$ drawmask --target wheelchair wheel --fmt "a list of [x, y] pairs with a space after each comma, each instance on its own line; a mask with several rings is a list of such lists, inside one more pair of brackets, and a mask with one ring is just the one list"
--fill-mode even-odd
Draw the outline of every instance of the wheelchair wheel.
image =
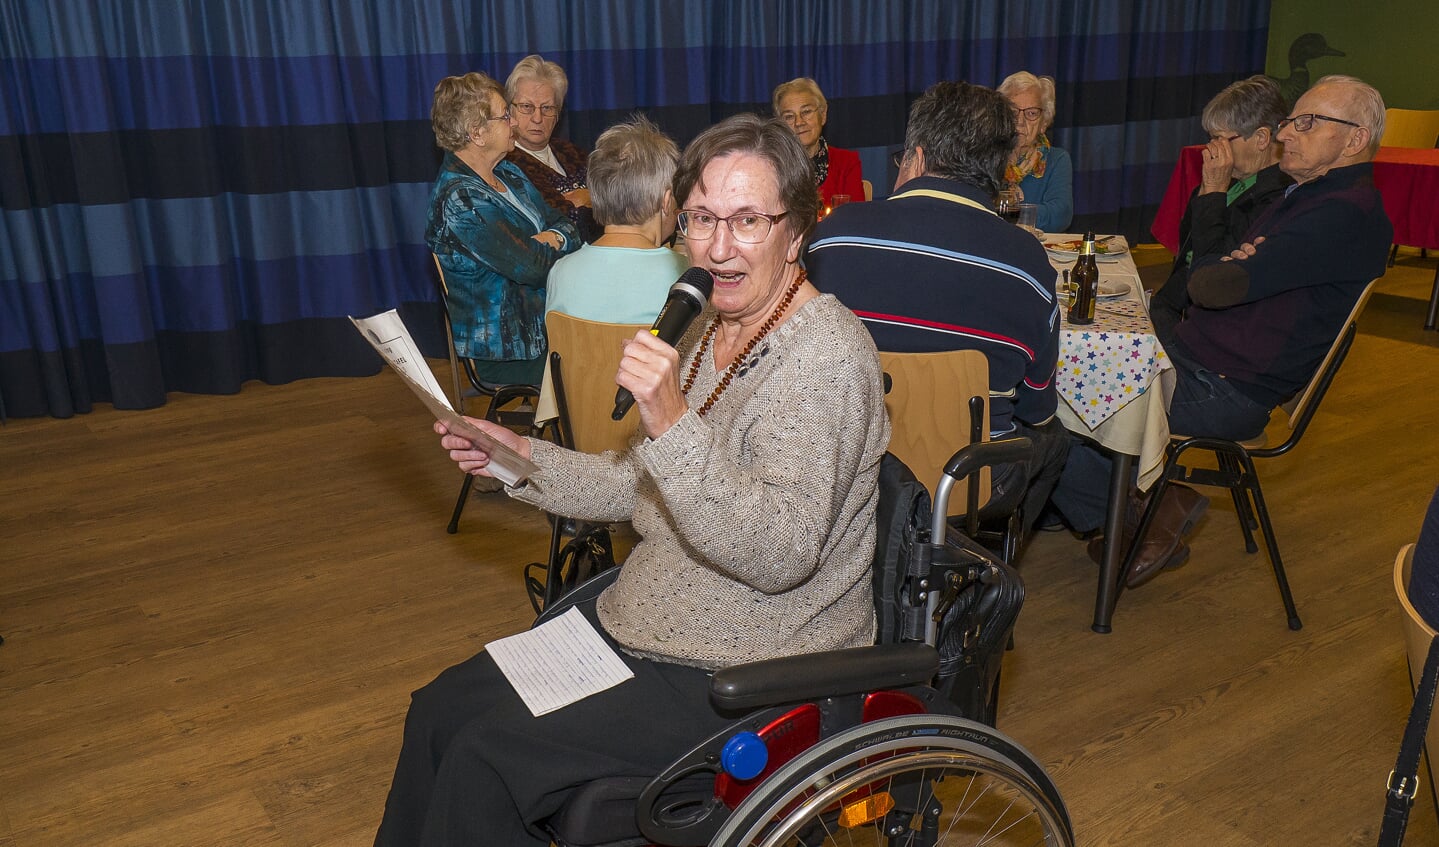
[[884, 845], [888, 847], [927, 847], [959, 845], [1073, 847], [1073, 835], [1064, 802], [1044, 769], [1022, 748], [990, 727], [943, 714], [893, 718], [862, 725], [824, 740], [773, 774], [731, 815], [711, 843], [712, 847], [812, 847], [823, 845]]

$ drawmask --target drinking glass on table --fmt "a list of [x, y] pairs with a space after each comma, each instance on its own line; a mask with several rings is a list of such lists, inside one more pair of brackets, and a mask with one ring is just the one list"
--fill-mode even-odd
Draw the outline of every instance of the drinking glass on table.
[[1006, 188], [1000, 190], [996, 197], [994, 208], [995, 212], [1003, 219], [1011, 223], [1017, 223], [1020, 213], [1020, 195], [1017, 188]]
[[1038, 209], [1037, 204], [1027, 203], [1020, 203], [1018, 206], [1018, 214], [1016, 222], [1020, 227], [1024, 228], [1032, 233], [1040, 234], [1037, 225], [1037, 215]]
[[831, 211], [847, 203], [851, 202], [851, 196], [847, 194], [833, 194], [831, 197], [831, 204], [830, 202]]

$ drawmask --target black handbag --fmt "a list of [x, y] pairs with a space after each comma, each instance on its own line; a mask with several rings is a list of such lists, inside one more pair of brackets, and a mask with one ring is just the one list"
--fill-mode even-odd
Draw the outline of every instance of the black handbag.
[[1402, 844], [1409, 816], [1418, 788], [1417, 772], [1420, 754], [1439, 686], [1439, 636], [1431, 644], [1407, 723], [1395, 767], [1389, 776], [1386, 788], [1386, 804], [1378, 841], [1379, 847], [1397, 847]]

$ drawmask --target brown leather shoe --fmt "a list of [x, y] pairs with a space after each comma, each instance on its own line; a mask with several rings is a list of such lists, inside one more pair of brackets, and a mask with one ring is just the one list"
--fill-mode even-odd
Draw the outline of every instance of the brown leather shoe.
[[1186, 564], [1190, 556], [1190, 549], [1187, 544], [1180, 542], [1175, 550], [1157, 566], [1141, 567], [1145, 564], [1140, 557], [1136, 557], [1135, 562], [1126, 574], [1125, 581], [1126, 587], [1132, 589], [1143, 585], [1165, 570], [1176, 569]]
[[[1125, 575], [1126, 586], [1133, 587], [1144, 584], [1164, 569], [1180, 566], [1189, 557], [1188, 548], [1182, 545], [1183, 537], [1189, 533], [1208, 508], [1208, 499], [1193, 489], [1183, 485], [1171, 484], [1167, 489], [1149, 530]], [[1148, 499], [1147, 494], [1129, 497], [1122, 539], [1122, 551], [1127, 554]], [[1098, 563], [1102, 563], [1103, 537], [1091, 540], [1088, 547], [1089, 556]], [[1183, 557], [1178, 556], [1183, 546]]]
[[[1184, 538], [1203, 515], [1209, 504], [1208, 499], [1193, 489], [1183, 485], [1170, 485], [1166, 490], [1146, 536], [1138, 541], [1139, 548], [1125, 575], [1126, 586], [1132, 588], [1143, 584], [1168, 567], [1177, 567], [1182, 561], [1175, 562], [1180, 553]], [[1183, 551], [1183, 561], [1188, 559], [1188, 551], [1186, 547]]]

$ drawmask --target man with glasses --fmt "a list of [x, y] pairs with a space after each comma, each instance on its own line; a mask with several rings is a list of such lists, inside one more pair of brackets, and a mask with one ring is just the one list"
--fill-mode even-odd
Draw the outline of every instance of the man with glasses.
[[976, 348], [985, 354], [990, 366], [990, 434], [996, 438], [1017, 434], [1033, 438], [1037, 449], [1032, 463], [995, 469], [992, 478], [992, 508], [1002, 510], [1022, 500], [1025, 530], [1032, 526], [1056, 481], [1068, 448], [1067, 436], [1053, 418], [1058, 404], [1054, 381], [1058, 355], [1059, 325], [1054, 272], [1039, 241], [1027, 231], [1000, 219], [991, 208], [1017, 137], [1014, 115], [1006, 98], [991, 89], [962, 82], [939, 82], [924, 93], [911, 108], [894, 194], [883, 202], [843, 205], [819, 224], [805, 260], [817, 285], [836, 296], [862, 319], [881, 351], [922, 353]]
[[[1194, 257], [1187, 285], [1189, 303], [1176, 323], [1156, 321], [1158, 336], [1176, 369], [1177, 381], [1169, 412], [1171, 432], [1244, 441], [1264, 432], [1271, 410], [1300, 391], [1312, 377], [1365, 286], [1383, 273], [1393, 231], [1372, 178], [1372, 160], [1383, 132], [1384, 104], [1378, 91], [1353, 76], [1324, 76], [1297, 101], [1291, 114], [1278, 122], [1277, 140], [1285, 146], [1278, 166], [1295, 181], [1283, 196], [1258, 215], [1241, 236], [1239, 249]], [[1201, 500], [1184, 519], [1165, 520], [1149, 534], [1126, 580], [1131, 587], [1146, 582], [1170, 563], [1181, 564], [1186, 554], [1181, 538], [1203, 510]], [[1073, 450], [1054, 500], [1069, 517], [1079, 498], [1087, 512], [1104, 497], [1106, 466], [1089, 451]]]
[[585, 242], [589, 243], [601, 236], [603, 229], [593, 218], [587, 179], [588, 152], [568, 141], [554, 136], [568, 86], [567, 76], [562, 67], [537, 55], [529, 55], [517, 63], [506, 81], [509, 110], [515, 121], [515, 148], [506, 159], [519, 167], [538, 189], [549, 207], [566, 215], [576, 226]]

